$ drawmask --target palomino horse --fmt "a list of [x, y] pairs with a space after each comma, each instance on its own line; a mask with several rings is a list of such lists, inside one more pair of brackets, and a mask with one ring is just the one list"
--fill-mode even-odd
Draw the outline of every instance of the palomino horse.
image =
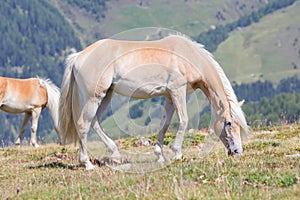
[[158, 161], [165, 161], [162, 146], [164, 138], [174, 111], [176, 111], [179, 121], [179, 128], [172, 148], [175, 153], [175, 159], [180, 159], [182, 155], [182, 143], [188, 120], [186, 104], [186, 95], [197, 89], [201, 89], [212, 105], [214, 117], [213, 129], [228, 150], [228, 155], [242, 154], [242, 146], [240, 132], [248, 133], [248, 127], [244, 116], [231, 85], [221, 67], [203, 47], [187, 38], [182, 36], [171, 35], [160, 40], [152, 41], [126, 41], [107, 39], [98, 41], [80, 52], [72, 54], [68, 58], [62, 85], [60, 104], [60, 123], [61, 137], [64, 144], [79, 140], [80, 148], [80, 154], [79, 159], [81, 163], [85, 164], [86, 170], [95, 168], [88, 159], [86, 141], [87, 143], [87, 134], [91, 125], [112, 153], [112, 157], [120, 155], [115, 143], [105, 134], [99, 123], [101, 114], [111, 99], [113, 91], [122, 95], [135, 98], [149, 98], [162, 95], [166, 96], [164, 107], [165, 111], [161, 123], [158, 139], [154, 151], [158, 157]]
[[47, 107], [53, 119], [56, 132], [59, 138], [58, 117], [58, 111], [60, 92], [58, 88], [48, 79], [46, 80], [38, 78], [22, 79], [16, 79], [12, 78], [0, 77], [0, 109], [8, 113], [14, 114], [25, 113], [24, 120], [15, 144], [18, 145], [20, 144], [20, 140], [25, 130], [27, 124], [31, 116], [32, 117], [31, 134], [31, 138], [30, 142], [33, 146], [38, 147], [36, 139], [36, 132], [38, 124], [38, 119], [42, 110]]

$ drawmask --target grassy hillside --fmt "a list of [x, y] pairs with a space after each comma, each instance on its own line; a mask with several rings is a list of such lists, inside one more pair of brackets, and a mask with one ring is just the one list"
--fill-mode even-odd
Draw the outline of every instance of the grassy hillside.
[[[299, 126], [289, 126], [287, 127], [275, 127], [266, 131], [260, 130], [255, 132], [244, 146], [244, 154], [240, 157], [228, 157], [224, 152], [224, 147], [219, 143], [212, 152], [203, 158], [199, 158], [199, 143], [185, 148], [185, 159], [153, 172], [141, 173], [142, 169], [136, 171], [140, 173], [126, 173], [126, 171], [116, 171], [108, 166], [96, 167], [94, 171], [85, 171], [83, 167], [78, 166], [77, 158], [78, 154], [77, 150], [72, 146], [63, 147], [51, 144], [35, 149], [31, 147], [11, 148], [0, 149], [0, 199], [7, 199], [128, 199], [275, 199], [300, 199], [300, 181], [299, 160], [300, 144]], [[129, 141], [121, 140], [118, 144], [122, 150], [138, 152], [145, 147], [135, 147], [122, 145]]]
[[191, 1], [147, 0], [136, 1], [134, 0], [123, 0], [125, 1], [111, 0], [106, 2], [106, 10], [103, 14], [104, 17], [98, 22], [93, 15], [93, 14], [80, 7], [65, 3], [68, 1], [50, 0], [70, 21], [77, 33], [82, 39], [83, 43], [87, 44], [93, 42], [98, 37], [109, 37], [115, 34], [132, 28], [149, 27], [163, 27], [177, 30], [191, 36], [196, 36], [201, 32], [208, 29], [213, 25], [227, 23], [237, 19], [242, 16], [265, 5], [265, 1], [258, 0], [244, 1], [227, 0], [223, 1], [216, 0], [206, 1]]
[[275, 83], [278, 83], [280, 79], [296, 74], [300, 75], [300, 39], [299, 35], [300, 31], [300, 27], [299, 23], [300, 17], [299, 11], [300, 7], [300, 2], [296, 2], [294, 5], [276, 12], [263, 18], [260, 22], [249, 27], [235, 31], [230, 36], [226, 41], [222, 43], [214, 54], [216, 58], [221, 64], [225, 70], [231, 81], [244, 82], [251, 82], [256, 80], [259, 78], [269, 80]]

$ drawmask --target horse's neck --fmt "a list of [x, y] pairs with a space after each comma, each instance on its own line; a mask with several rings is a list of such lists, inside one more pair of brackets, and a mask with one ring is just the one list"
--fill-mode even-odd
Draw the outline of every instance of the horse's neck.
[[201, 89], [207, 97], [209, 101], [215, 112], [214, 114], [219, 116], [220, 117], [225, 118], [229, 118], [230, 116], [230, 104], [227, 97], [226, 92], [225, 94], [223, 83], [219, 77], [206, 76], [205, 82], [201, 80]]

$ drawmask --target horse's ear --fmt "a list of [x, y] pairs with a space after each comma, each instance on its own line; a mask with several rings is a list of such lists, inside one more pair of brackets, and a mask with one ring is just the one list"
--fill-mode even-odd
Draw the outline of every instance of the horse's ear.
[[238, 104], [241, 108], [242, 107], [245, 101], [245, 99], [241, 100], [243, 101], [238, 102]]

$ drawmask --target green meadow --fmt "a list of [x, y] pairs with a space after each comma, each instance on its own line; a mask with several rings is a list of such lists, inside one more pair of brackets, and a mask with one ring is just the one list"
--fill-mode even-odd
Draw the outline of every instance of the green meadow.
[[[141, 173], [142, 169], [135, 171], [114, 170], [110, 165], [96, 166], [95, 171], [87, 171], [78, 164], [78, 149], [72, 145], [63, 147], [55, 144], [47, 144], [37, 148], [27, 146], [3, 148], [0, 151], [0, 199], [7, 199], [299, 199], [300, 195], [300, 133], [299, 124], [279, 127], [269, 127], [261, 129], [253, 129], [244, 144], [244, 154], [239, 157], [230, 157], [226, 155], [223, 145], [218, 142], [210, 153], [204, 157], [199, 158], [199, 150], [203, 140], [202, 136], [192, 142], [187, 139], [202, 133], [188, 133], [185, 142], [184, 159], [155, 170]], [[153, 149], [150, 147], [136, 147], [132, 145], [135, 139], [131, 138], [117, 141], [119, 148], [123, 151], [130, 150], [138, 152], [143, 148]], [[167, 135], [168, 141], [172, 142], [172, 137]]]

